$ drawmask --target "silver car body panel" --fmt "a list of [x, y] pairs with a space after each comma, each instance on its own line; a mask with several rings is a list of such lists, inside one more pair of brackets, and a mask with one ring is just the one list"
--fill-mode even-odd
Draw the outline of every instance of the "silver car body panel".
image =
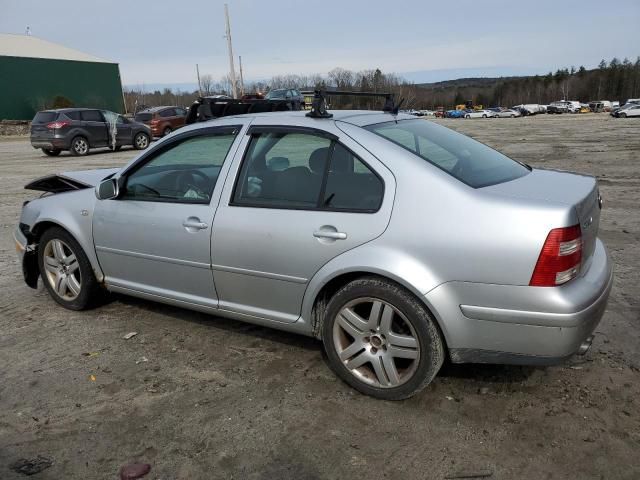
[[[300, 111], [236, 116], [181, 128], [180, 135], [203, 128], [228, 125], [242, 126], [222, 168], [209, 205], [185, 205], [143, 202], [123, 214], [119, 200], [97, 201], [92, 188], [34, 199], [24, 207], [20, 222], [33, 229], [41, 222], [53, 222], [66, 228], [82, 245], [98, 277], [111, 290], [308, 335], [317, 334], [313, 308], [322, 288], [337, 277], [352, 273], [382, 275], [406, 287], [425, 303], [439, 323], [453, 361], [509, 361], [509, 355], [530, 360], [561, 358], [573, 353], [600, 321], [612, 283], [611, 263], [604, 245], [596, 238], [600, 212], [597, 183], [593, 177], [535, 169], [521, 178], [483, 188], [473, 189], [405, 149], [360, 127], [414, 116], [354, 111], [337, 111], [332, 119], [310, 119]], [[249, 138], [247, 128], [254, 125], [311, 127], [329, 132], [367, 163], [384, 180], [384, 200], [376, 213], [358, 213], [260, 208], [231, 205], [230, 198]], [[528, 287], [541, 248], [551, 228], [581, 224], [584, 244], [584, 258], [579, 277], [560, 287]], [[195, 235], [167, 224], [195, 215], [209, 226]], [[179, 134], [173, 133], [137, 157], [115, 175], [116, 179]], [[321, 241], [312, 234], [323, 227], [347, 234], [345, 239]], [[65, 175], [92, 185], [107, 174], [71, 172]], [[29, 242], [17, 229], [16, 242]], [[114, 273], [104, 278], [102, 265]]]

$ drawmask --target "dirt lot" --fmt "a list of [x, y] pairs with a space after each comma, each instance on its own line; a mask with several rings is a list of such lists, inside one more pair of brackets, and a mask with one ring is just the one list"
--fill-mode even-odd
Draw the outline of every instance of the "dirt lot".
[[[591, 352], [557, 368], [530, 368], [471, 365], [446, 367], [427, 390], [413, 399], [396, 404], [377, 401], [358, 394], [334, 377], [325, 363], [319, 341], [125, 297], [118, 297], [100, 309], [80, 313], [61, 310], [41, 288], [35, 292], [24, 285], [13, 247], [12, 233], [23, 201], [34, 195], [21, 188], [27, 181], [50, 172], [122, 165], [136, 152], [96, 153], [81, 159], [64, 155], [53, 159], [31, 149], [26, 138], [0, 139], [0, 479], [24, 478], [8, 467], [16, 459], [43, 456], [52, 459], [54, 465], [32, 478], [53, 479], [115, 479], [120, 466], [135, 459], [152, 464], [151, 479], [247, 478], [252, 479], [308, 479], [341, 478], [440, 479], [464, 473], [490, 475], [495, 479], [640, 479], [640, 149], [640, 121], [611, 119], [608, 115], [559, 116], [513, 119], [439, 121], [535, 166], [572, 170], [598, 175], [605, 201], [600, 230], [615, 262], [616, 276], [613, 294]], [[126, 341], [122, 336], [134, 330], [138, 335]]]

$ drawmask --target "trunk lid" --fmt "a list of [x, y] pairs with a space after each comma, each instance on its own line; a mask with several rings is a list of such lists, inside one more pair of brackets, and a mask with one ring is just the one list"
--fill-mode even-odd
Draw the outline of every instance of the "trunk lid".
[[[559, 204], [574, 208], [578, 218], [582, 234], [583, 246], [583, 266], [587, 264], [594, 251], [599, 226], [601, 203], [596, 177], [560, 171], [537, 169], [533, 169], [529, 174], [511, 181], [482, 188], [484, 192], [504, 196], [555, 204]], [[570, 225], [550, 225], [549, 229], [566, 226]]]

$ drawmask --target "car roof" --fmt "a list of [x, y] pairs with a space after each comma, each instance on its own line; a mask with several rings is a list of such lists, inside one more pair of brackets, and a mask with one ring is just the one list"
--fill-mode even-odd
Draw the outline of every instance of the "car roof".
[[[416, 117], [412, 115], [400, 113], [396, 115], [380, 111], [360, 110], [330, 110], [332, 117], [328, 119], [312, 119], [320, 124], [327, 120], [340, 121], [353, 124], [359, 126], [363, 126], [397, 120], [416, 119]], [[285, 124], [287, 119], [295, 120], [306, 116], [309, 111], [301, 110], [299, 111], [290, 111], [272, 112], [254, 113], [221, 117], [225, 119], [240, 118], [281, 118]], [[201, 122], [205, 124], [208, 122]]]
[[155, 112], [170, 108], [182, 108], [174, 105], [173, 106], [169, 105], [171, 106], [163, 106], [151, 107], [141, 111], [137, 112], [138, 113], [155, 113]]

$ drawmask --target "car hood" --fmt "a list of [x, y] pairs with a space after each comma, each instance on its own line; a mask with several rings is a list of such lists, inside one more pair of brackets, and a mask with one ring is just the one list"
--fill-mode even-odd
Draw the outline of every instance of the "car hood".
[[75, 171], [65, 172], [42, 177], [31, 182], [23, 188], [27, 189], [53, 193], [57, 193], [94, 187], [104, 179], [114, 174], [120, 170], [119, 168], [111, 168], [109, 169], [102, 169]]

